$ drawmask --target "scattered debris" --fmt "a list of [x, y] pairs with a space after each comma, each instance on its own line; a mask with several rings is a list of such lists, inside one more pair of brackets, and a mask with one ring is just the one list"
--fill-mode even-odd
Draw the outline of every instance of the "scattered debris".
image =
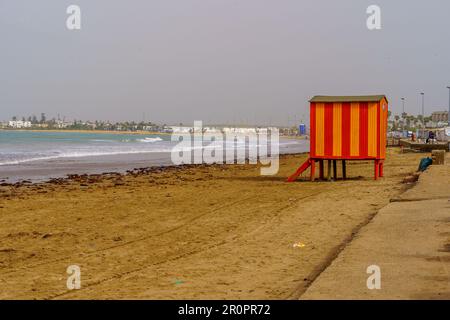
[[293, 246], [295, 248], [302, 248], [306, 246], [307, 245], [301, 242], [297, 242], [299, 243], [294, 243]]
[[417, 172], [407, 176], [403, 179], [402, 183], [406, 184], [410, 183], [414, 183], [414, 182], [418, 181], [420, 174], [420, 172]]

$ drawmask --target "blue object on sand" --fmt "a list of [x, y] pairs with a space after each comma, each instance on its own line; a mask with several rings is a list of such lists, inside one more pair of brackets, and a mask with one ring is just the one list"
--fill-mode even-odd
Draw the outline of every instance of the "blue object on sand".
[[422, 158], [419, 165], [418, 171], [422, 171], [421, 172], [425, 171], [428, 167], [428, 166], [432, 164], [432, 158], [428, 157], [426, 158]]

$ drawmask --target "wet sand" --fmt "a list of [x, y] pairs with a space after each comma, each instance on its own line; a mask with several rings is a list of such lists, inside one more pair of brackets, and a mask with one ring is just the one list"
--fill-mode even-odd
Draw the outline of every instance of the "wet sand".
[[[373, 181], [373, 162], [351, 162], [347, 168], [349, 179], [345, 181], [285, 183], [285, 179], [306, 159], [307, 155], [285, 155], [280, 158], [280, 173], [273, 177], [261, 177], [257, 167], [249, 165], [223, 165], [172, 167], [131, 171], [125, 176], [117, 174], [75, 176], [71, 179], [31, 185], [0, 185], [0, 299], [297, 299], [352, 238], [356, 231], [365, 224], [382, 208], [412, 185], [403, 183], [404, 177], [416, 170], [421, 154], [399, 154], [397, 149], [389, 149], [385, 169], [385, 178]], [[81, 290], [67, 290], [68, 265], [78, 265], [81, 269]]]
[[0, 166], [0, 181], [3, 182], [13, 183], [25, 180], [35, 182], [39, 182], [46, 181], [53, 178], [61, 178], [65, 177], [69, 174], [100, 174], [104, 172], [116, 172], [123, 173], [136, 167], [157, 166], [168, 166], [172, 164], [169, 152], [149, 152], [149, 153], [100, 156], [94, 156], [75, 158], [63, 158], [51, 160], [26, 162], [19, 165]]

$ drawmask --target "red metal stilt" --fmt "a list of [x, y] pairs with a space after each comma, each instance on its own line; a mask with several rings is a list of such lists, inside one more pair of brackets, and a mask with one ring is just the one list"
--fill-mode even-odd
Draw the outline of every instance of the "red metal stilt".
[[308, 158], [296, 171], [296, 172], [289, 177], [287, 181], [290, 182], [292, 182], [296, 180], [300, 174], [304, 172], [311, 164], [311, 160]]
[[374, 180], [377, 180], [378, 178], [379, 164], [379, 160], [375, 160], [374, 163]]
[[[325, 168], [324, 167], [324, 161], [327, 160], [319, 159], [316, 160], [309, 158], [296, 170], [296, 172], [290, 176], [287, 180], [288, 182], [292, 182], [296, 180], [299, 176], [311, 166], [310, 171], [310, 181], [315, 181], [316, 175], [316, 169], [315, 165], [317, 161], [319, 164], [319, 173], [320, 179], [324, 179]], [[376, 180], [384, 175], [384, 161], [379, 159], [374, 159], [374, 180]], [[328, 170], [327, 177], [330, 181], [331, 173], [331, 163], [333, 162], [334, 179], [336, 180], [337, 178], [336, 174], [337, 170], [336, 160], [332, 160], [328, 160]], [[343, 179], [346, 180], [346, 164], [344, 159], [342, 162], [343, 167], [342, 169], [343, 175]]]

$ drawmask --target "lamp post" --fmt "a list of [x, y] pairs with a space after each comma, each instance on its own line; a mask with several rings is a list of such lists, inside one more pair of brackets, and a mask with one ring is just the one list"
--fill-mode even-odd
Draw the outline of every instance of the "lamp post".
[[405, 98], [403, 97], [401, 98], [402, 102], [402, 114], [406, 113], [405, 112]]
[[424, 93], [422, 92], [420, 93], [422, 97], [422, 119], [424, 125]]
[[422, 134], [422, 138], [424, 138], [425, 132], [425, 128], [424, 111], [424, 92], [419, 93], [421, 94], [422, 98], [422, 130], [423, 130]]
[[448, 126], [450, 126], [450, 86], [447, 86], [447, 87], [449, 90], [449, 103], [448, 118]]

